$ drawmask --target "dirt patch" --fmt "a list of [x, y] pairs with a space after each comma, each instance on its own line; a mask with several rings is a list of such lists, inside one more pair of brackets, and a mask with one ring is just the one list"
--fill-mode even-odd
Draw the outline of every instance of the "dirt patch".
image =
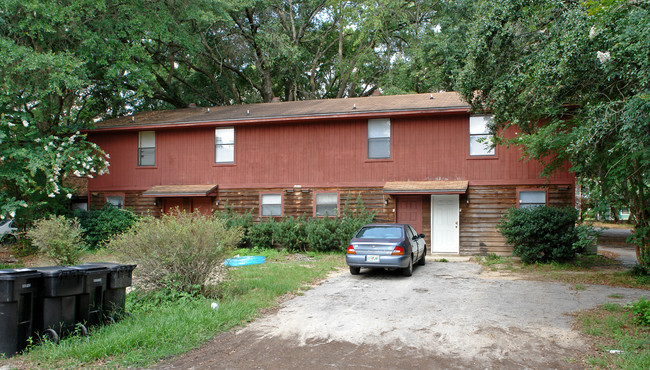
[[431, 355], [426, 351], [390, 346], [360, 345], [348, 342], [309, 341], [300, 345], [295, 340], [276, 338], [262, 338], [252, 332], [230, 332], [220, 334], [207, 344], [180, 357], [161, 363], [157, 368], [166, 369], [315, 369], [362, 368], [380, 368], [389, 369], [412, 368], [425, 369], [429, 368], [458, 369], [476, 368], [485, 369], [518, 369], [527, 368], [570, 369], [584, 369], [583, 365], [577, 360], [573, 363], [552, 358], [543, 363], [523, 363], [505, 358], [487, 363], [480, 359], [473, 360]]
[[648, 292], [632, 289], [591, 286], [579, 291], [566, 284], [525, 280], [487, 278], [479, 265], [468, 263], [428, 263], [416, 268], [412, 277], [403, 277], [397, 272], [363, 269], [361, 275], [353, 276], [346, 273], [335, 275], [317, 287], [282, 303], [280, 307], [238, 331], [220, 334], [201, 348], [158, 364], [162, 368], [218, 368], [239, 369], [260, 368], [267, 369], [375, 367], [380, 368], [500, 368], [585, 368], [582, 358], [592, 350], [580, 333], [572, 329], [572, 312], [592, 308], [611, 300], [610, 296], [624, 297], [616, 301], [637, 299]]

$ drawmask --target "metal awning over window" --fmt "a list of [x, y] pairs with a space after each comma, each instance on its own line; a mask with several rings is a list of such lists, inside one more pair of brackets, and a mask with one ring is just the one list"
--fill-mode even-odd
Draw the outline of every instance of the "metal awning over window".
[[211, 196], [215, 196], [218, 185], [216, 184], [210, 184], [206, 185], [160, 185], [151, 187], [143, 193], [143, 197], [192, 197]]
[[468, 186], [468, 181], [397, 181], [393, 182], [387, 182], [383, 189], [383, 193], [388, 194], [457, 194], [462, 194], [466, 193]]

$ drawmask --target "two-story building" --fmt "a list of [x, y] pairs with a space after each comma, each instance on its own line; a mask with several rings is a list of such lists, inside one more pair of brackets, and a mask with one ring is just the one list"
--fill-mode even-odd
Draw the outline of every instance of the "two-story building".
[[228, 207], [241, 212], [250, 211], [259, 218], [302, 215], [317, 217], [338, 214], [348, 199], [353, 207], [359, 193], [366, 208], [376, 212], [378, 221], [409, 223], [425, 234], [432, 253], [478, 254], [512, 252], [494, 227], [509, 207], [542, 204], [570, 207], [574, 201], [574, 175], [565, 168], [550, 178], [539, 178], [540, 164], [533, 161], [523, 161], [521, 151], [513, 147], [489, 148], [490, 136], [486, 126], [490, 117], [472, 114], [469, 106], [456, 92], [271, 103], [147, 112], [102, 122], [88, 136], [110, 155], [110, 173], [89, 180], [89, 205], [97, 209], [107, 203], [157, 215], [176, 207], [190, 211], [210, 212]]

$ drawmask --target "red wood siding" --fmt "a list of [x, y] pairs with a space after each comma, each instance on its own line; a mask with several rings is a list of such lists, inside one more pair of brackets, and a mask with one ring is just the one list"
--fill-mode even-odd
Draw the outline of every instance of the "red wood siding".
[[[425, 117], [395, 118], [391, 120], [392, 131], [391, 160], [367, 160], [367, 120], [346, 120], [301, 124], [281, 124], [261, 126], [235, 126], [235, 164], [214, 165], [214, 128], [161, 129], [156, 131], [156, 166], [149, 168], [137, 166], [137, 132], [115, 132], [91, 133], [89, 137], [111, 156], [110, 174], [90, 180], [90, 191], [144, 190], [154, 185], [171, 184], [219, 184], [219, 189], [288, 187], [299, 185], [307, 187], [382, 186], [385, 181], [456, 179], [469, 180], [470, 184], [543, 184], [538, 175], [541, 167], [534, 161], [525, 162], [520, 160], [521, 154], [518, 149], [497, 147], [495, 159], [474, 159], [469, 157], [468, 114], [457, 114]], [[556, 183], [573, 183], [573, 175], [564, 171], [550, 180]]]

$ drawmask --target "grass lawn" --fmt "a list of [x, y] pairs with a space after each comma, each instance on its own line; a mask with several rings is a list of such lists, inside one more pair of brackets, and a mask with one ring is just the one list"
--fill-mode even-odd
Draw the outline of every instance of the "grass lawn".
[[650, 369], [650, 328], [638, 323], [630, 309], [620, 305], [609, 303], [596, 309], [580, 312], [576, 319], [576, 325], [590, 340], [593, 344], [595, 353], [585, 359], [587, 364], [596, 368], [643, 369]]
[[[225, 274], [226, 278], [213, 292], [220, 298], [209, 299], [176, 292], [145, 294], [135, 291], [127, 295], [127, 311], [133, 315], [113, 324], [93, 329], [88, 337], [72, 336], [63, 340], [57, 345], [49, 343], [33, 346], [27, 353], [10, 359], [0, 360], [0, 367], [6, 365], [24, 368], [77, 367], [81, 366], [92, 367], [106, 366], [111, 367], [146, 366], [166, 357], [177, 355], [199, 346], [218, 333], [249, 322], [266, 310], [278, 305], [282, 298], [294, 294], [299, 294], [335, 270], [346, 266], [342, 254], [322, 254], [292, 255], [271, 250], [262, 252], [268, 257], [265, 264], [228, 268]], [[210, 307], [214, 301], [219, 305], [216, 311]], [[106, 260], [108, 256], [99, 255], [96, 260]]]

